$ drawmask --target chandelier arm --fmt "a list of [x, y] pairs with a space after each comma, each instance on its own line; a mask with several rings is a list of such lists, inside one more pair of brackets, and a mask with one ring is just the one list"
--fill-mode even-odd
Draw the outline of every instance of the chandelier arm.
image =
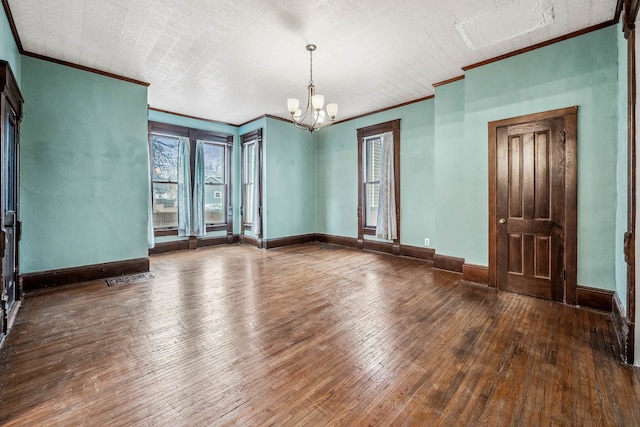
[[296, 120], [292, 118], [294, 120], [298, 123], [306, 127], [310, 126], [313, 127], [313, 123], [311, 126], [306, 124], [305, 121], [310, 114], [312, 118], [313, 116], [312, 96], [315, 94], [315, 86], [311, 83], [308, 87], [307, 100], [307, 104], [304, 110], [298, 119]]
[[292, 122], [294, 126], [295, 127], [299, 129], [307, 130], [311, 132], [313, 132], [314, 129], [309, 126], [309, 125], [302, 123], [296, 122], [294, 119]]

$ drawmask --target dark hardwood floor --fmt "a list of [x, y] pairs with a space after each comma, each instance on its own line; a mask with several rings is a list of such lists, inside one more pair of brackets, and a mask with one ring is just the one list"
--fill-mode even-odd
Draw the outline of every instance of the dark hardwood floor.
[[638, 370], [621, 364], [614, 354], [615, 336], [608, 315], [462, 282], [460, 274], [434, 269], [426, 262], [319, 244], [308, 244], [264, 251], [245, 246], [218, 247], [152, 257], [150, 266], [155, 279], [109, 287], [102, 281], [28, 295], [0, 352], [0, 425], [151, 425], [155, 426], [262, 425], [307, 425], [516, 426], [579, 425], [640, 426], [640, 380]]

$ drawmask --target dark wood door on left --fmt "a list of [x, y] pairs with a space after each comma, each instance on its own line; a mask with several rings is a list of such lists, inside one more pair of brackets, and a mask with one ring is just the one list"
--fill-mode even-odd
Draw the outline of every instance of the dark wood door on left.
[[17, 298], [17, 216], [18, 182], [17, 155], [18, 149], [17, 116], [15, 111], [9, 106], [5, 114], [5, 122], [6, 126], [5, 137], [2, 142], [2, 153], [0, 158], [1, 172], [0, 185], [1, 203], [2, 233], [4, 237], [4, 252], [2, 258], [2, 273], [5, 289], [5, 298], [8, 312], [10, 312]]
[[18, 241], [20, 237], [19, 206], [18, 182], [19, 172], [19, 126], [21, 117], [23, 100], [8, 62], [0, 61], [0, 257], [0, 273], [2, 277], [0, 297], [1, 314], [0, 323], [0, 337], [7, 332], [11, 318], [15, 312], [17, 306], [16, 302], [21, 299], [21, 291], [18, 285], [19, 264], [18, 247]]

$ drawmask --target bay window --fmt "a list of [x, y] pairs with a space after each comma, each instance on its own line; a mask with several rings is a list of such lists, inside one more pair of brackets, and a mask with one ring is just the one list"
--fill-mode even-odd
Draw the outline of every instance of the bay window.
[[224, 230], [233, 235], [231, 197], [231, 165], [233, 136], [156, 122], [149, 122], [149, 141], [152, 158], [153, 223], [155, 236], [178, 235], [179, 224], [189, 224], [188, 230], [181, 230], [181, 235], [196, 236], [204, 236], [207, 232]]

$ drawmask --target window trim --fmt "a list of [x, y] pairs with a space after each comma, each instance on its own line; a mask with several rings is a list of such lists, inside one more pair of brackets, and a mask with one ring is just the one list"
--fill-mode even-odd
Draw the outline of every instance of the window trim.
[[364, 211], [366, 204], [365, 178], [364, 176], [365, 168], [364, 149], [365, 139], [370, 137], [388, 132], [392, 132], [394, 141], [394, 172], [396, 209], [396, 223], [399, 237], [391, 242], [393, 254], [400, 254], [399, 238], [400, 234], [400, 129], [400, 119], [394, 120], [362, 128], [357, 129], [358, 165], [358, 207], [357, 211], [358, 219], [358, 230], [357, 247], [361, 249], [365, 247], [364, 236], [369, 235], [375, 236], [375, 227], [367, 227], [365, 224], [365, 218]]
[[244, 182], [244, 157], [246, 144], [255, 141], [256, 147], [256, 156], [258, 156], [258, 170], [257, 172], [259, 177], [257, 185], [258, 185], [259, 197], [259, 204], [258, 208], [260, 213], [260, 232], [257, 237], [260, 245], [260, 242], [264, 233], [263, 226], [264, 222], [263, 217], [262, 180], [262, 128], [260, 128], [240, 136], [241, 148], [241, 169], [240, 173], [241, 197], [241, 230], [243, 235], [245, 230], [251, 230], [253, 224], [247, 224], [244, 219], [245, 217], [244, 209], [245, 205], [246, 193]]
[[[176, 137], [183, 137], [189, 138], [190, 152], [190, 166], [191, 188], [193, 193], [195, 177], [195, 153], [197, 141], [200, 140], [225, 146], [225, 155], [226, 159], [225, 166], [225, 197], [226, 203], [225, 210], [225, 223], [206, 225], [206, 232], [227, 230], [227, 236], [233, 235], [233, 205], [232, 200], [233, 190], [231, 169], [233, 165], [233, 135], [175, 125], [161, 122], [148, 121], [148, 142], [151, 155], [150, 170], [150, 177], [152, 185], [151, 197], [153, 201], [153, 178], [153, 157], [152, 134], [158, 134]], [[154, 227], [154, 236], [177, 236], [178, 232], [177, 227]]]
[[[227, 230], [229, 235], [233, 235], [233, 212], [231, 199], [233, 192], [231, 169], [233, 150], [233, 136], [228, 136], [224, 141], [220, 141], [219, 134], [215, 134], [208, 132], [198, 131], [196, 140], [202, 140], [205, 144], [223, 146], [225, 150], [225, 199], [224, 214], [225, 222], [210, 224], [206, 224], [206, 232], [215, 231]], [[191, 156], [194, 158], [192, 172], [192, 182], [195, 178], [195, 156]]]

